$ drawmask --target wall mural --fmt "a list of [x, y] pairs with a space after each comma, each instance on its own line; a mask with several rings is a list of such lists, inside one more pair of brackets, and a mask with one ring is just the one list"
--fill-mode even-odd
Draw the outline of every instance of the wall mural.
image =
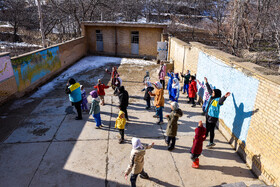
[[247, 134], [249, 129], [251, 118], [255, 111], [253, 111], [257, 93], [259, 84], [258, 80], [252, 77], [248, 76], [242, 72], [235, 69], [231, 67], [219, 60], [200, 51], [199, 55], [197, 72], [197, 78], [200, 82], [204, 81], [204, 77], [207, 77], [210, 84], [216, 88], [221, 90], [223, 95], [228, 91], [232, 93], [230, 97], [226, 100], [224, 104], [221, 108], [220, 117], [231, 130], [235, 136], [245, 143], [246, 143]]
[[1, 56], [0, 59], [0, 82], [9, 78], [13, 76], [13, 69], [11, 63], [10, 56], [8, 55], [4, 55], [6, 56]]
[[19, 91], [23, 90], [31, 84], [35, 82], [50, 73], [54, 71], [59, 69], [61, 66], [61, 64], [59, 56], [59, 47], [54, 47], [35, 53], [22, 57], [14, 59], [12, 59], [12, 65], [15, 77]]

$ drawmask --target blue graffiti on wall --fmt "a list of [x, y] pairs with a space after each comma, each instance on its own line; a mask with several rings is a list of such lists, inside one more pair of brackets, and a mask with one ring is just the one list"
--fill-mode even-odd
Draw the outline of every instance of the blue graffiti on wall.
[[257, 79], [250, 77], [243, 73], [229, 66], [217, 59], [202, 52], [200, 52], [199, 55], [197, 73], [197, 79], [201, 81], [206, 77], [208, 78], [208, 82], [217, 88], [221, 90], [223, 95], [228, 91], [233, 94], [229, 97], [228, 97], [224, 104], [221, 108], [220, 114], [220, 118], [225, 122], [226, 126], [230, 128], [235, 136], [245, 143], [250, 124], [251, 118], [255, 111], [253, 111], [259, 83]]
[[59, 55], [59, 47], [54, 47], [45, 50], [28, 55], [19, 58], [13, 59], [12, 60], [12, 64], [15, 77], [19, 90], [22, 90], [38, 80], [42, 78], [48, 74], [60, 68], [61, 67]]

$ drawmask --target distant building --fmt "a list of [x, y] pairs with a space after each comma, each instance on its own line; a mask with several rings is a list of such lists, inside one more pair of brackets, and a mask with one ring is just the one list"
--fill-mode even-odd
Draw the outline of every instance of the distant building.
[[139, 23], [127, 22], [83, 22], [83, 34], [86, 38], [88, 48], [88, 52], [91, 54], [103, 55], [118, 56], [134, 57], [138, 57], [157, 58], [157, 42], [161, 41], [161, 37], [164, 32], [166, 32], [167, 25], [165, 24]]

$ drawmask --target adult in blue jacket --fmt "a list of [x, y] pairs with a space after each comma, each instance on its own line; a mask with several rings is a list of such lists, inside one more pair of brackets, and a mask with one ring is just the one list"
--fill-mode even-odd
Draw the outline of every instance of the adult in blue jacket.
[[82, 100], [81, 92], [80, 88], [80, 84], [77, 82], [72, 78], [70, 78], [67, 83], [65, 91], [67, 95], [68, 93], [69, 95], [69, 99], [72, 104], [73, 107], [73, 104], [76, 109], [78, 114], [78, 116], [74, 119], [78, 120], [81, 120], [82, 118], [81, 106]]
[[220, 108], [223, 104], [226, 99], [226, 98], [230, 96], [230, 92], [227, 92], [222, 98], [221, 96], [222, 94], [220, 90], [218, 89], [216, 89], [212, 90], [207, 80], [207, 78], [205, 78], [206, 86], [208, 91], [211, 96], [209, 99], [205, 109], [206, 117], [206, 136], [207, 138], [209, 131], [210, 133], [210, 139], [209, 144], [205, 147], [210, 147], [215, 146], [214, 140], [214, 136], [215, 136], [214, 132], [216, 125], [217, 122], [219, 118]]

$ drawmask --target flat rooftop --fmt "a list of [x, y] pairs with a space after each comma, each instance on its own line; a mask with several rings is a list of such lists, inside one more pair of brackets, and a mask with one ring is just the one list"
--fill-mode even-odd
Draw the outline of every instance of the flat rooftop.
[[81, 23], [85, 26], [107, 26], [124, 27], [137, 27], [154, 28], [165, 28], [170, 24], [164, 23], [148, 23], [130, 22], [121, 22], [103, 21], [85, 21]]

